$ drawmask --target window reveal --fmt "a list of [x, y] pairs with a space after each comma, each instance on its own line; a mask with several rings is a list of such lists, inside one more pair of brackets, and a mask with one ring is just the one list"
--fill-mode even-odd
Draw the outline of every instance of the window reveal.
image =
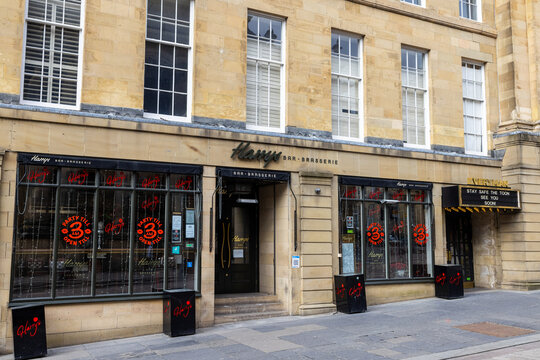
[[430, 216], [431, 206], [429, 202], [431, 193], [427, 190], [417, 190], [402, 188], [340, 185], [340, 245], [342, 256], [341, 273], [364, 272], [368, 280], [403, 279], [420, 278], [432, 276], [432, 251], [430, 223]]
[[[20, 164], [16, 211], [17, 217], [16, 221], [12, 299], [17, 300], [41, 298], [88, 297], [103, 295], [126, 295], [162, 291], [165, 283], [166, 289], [185, 288], [197, 289], [198, 253], [198, 210], [200, 205], [198, 177], [190, 175], [114, 170], [100, 170], [47, 166], [49, 167]], [[172, 213], [186, 214], [181, 237], [176, 240], [173, 247], [169, 240], [171, 236]]]

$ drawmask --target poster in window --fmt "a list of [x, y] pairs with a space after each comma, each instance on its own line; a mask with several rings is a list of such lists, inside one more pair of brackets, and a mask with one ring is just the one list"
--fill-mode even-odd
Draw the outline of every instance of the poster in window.
[[343, 266], [342, 269], [342, 273], [353, 273], [355, 272], [354, 255], [354, 244], [352, 243], [343, 243], [342, 246], [342, 262]]
[[172, 217], [172, 236], [171, 240], [174, 244], [175, 243], [181, 242], [181, 237], [182, 221], [182, 217], [181, 213], [174, 213]]
[[194, 238], [195, 234], [195, 228], [194, 224], [186, 224], [186, 228], [185, 237], [188, 238]]
[[187, 209], [186, 212], [186, 224], [194, 224], [194, 217], [195, 211], [192, 209]]

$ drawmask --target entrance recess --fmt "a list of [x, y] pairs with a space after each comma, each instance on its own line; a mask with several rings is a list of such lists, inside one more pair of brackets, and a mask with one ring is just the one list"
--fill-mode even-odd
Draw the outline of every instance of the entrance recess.
[[470, 288], [474, 287], [474, 265], [473, 256], [472, 233], [471, 215], [468, 213], [452, 213], [446, 212], [446, 229], [447, 251], [447, 264], [458, 264], [462, 266], [464, 277], [464, 288]]
[[258, 265], [259, 260], [258, 251], [258, 217], [259, 209], [256, 188], [252, 183], [227, 180], [223, 180], [223, 185], [218, 201], [221, 214], [218, 215], [216, 234], [216, 293], [245, 293], [258, 291]]

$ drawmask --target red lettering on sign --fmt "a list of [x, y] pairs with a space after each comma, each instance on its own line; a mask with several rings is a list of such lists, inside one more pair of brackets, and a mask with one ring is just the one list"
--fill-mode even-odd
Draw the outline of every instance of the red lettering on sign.
[[437, 283], [441, 285], [445, 285], [444, 284], [446, 280], [446, 275], [447, 274], [443, 273], [442, 274], [437, 276], [435, 280], [436, 282]]
[[155, 188], [157, 187], [159, 182], [160, 182], [160, 178], [157, 176], [153, 176], [155, 177], [145, 178], [142, 182], [142, 187], [145, 188]]
[[361, 296], [361, 292], [363, 288], [362, 284], [360, 283], [358, 283], [357, 286], [350, 288], [349, 292], [349, 296], [357, 297]]
[[192, 179], [191, 177], [187, 177], [184, 179], [180, 179], [176, 181], [175, 186], [176, 189], [188, 190], [191, 189]]
[[413, 201], [415, 201], [424, 202], [425, 198], [425, 194], [424, 192], [420, 192], [422, 193], [415, 194]]
[[141, 207], [143, 209], [149, 209], [153, 211], [154, 211], [159, 203], [159, 198], [156, 196], [152, 197], [154, 198], [149, 198], [146, 200], [142, 202]]
[[374, 245], [378, 245], [382, 243], [384, 240], [384, 230], [382, 225], [378, 223], [372, 223], [368, 226], [367, 231], [367, 238], [370, 243]]
[[403, 229], [404, 228], [404, 224], [401, 220], [399, 224], [395, 224], [393, 227], [393, 231], [396, 232], [397, 232]]
[[157, 218], [147, 217], [138, 222], [137, 227], [137, 234], [140, 235], [138, 239], [145, 245], [150, 245], [159, 243], [162, 239], [164, 232], [162, 228], [162, 224]]
[[16, 333], [22, 338], [24, 335], [28, 335], [33, 338], [36, 334], [41, 323], [37, 317], [33, 317], [33, 323], [28, 324], [30, 322], [26, 321], [25, 325], [23, 325], [19, 326]]
[[71, 184], [75, 182], [80, 185], [83, 185], [86, 181], [89, 175], [88, 171], [84, 170], [81, 170], [77, 172], [71, 172], [69, 176], [68, 177], [68, 182]]
[[393, 194], [392, 197], [393, 200], [398, 200], [405, 199], [406, 195], [405, 191], [404, 190], [400, 190], [400, 191]]
[[343, 299], [345, 296], [345, 290], [346, 290], [344, 286], [344, 283], [343, 285], [342, 283], [341, 288], [337, 288], [336, 291], [337, 296], [341, 299]]
[[122, 229], [125, 224], [123, 220], [124, 219], [119, 219], [118, 222], [115, 223], [114, 221], [110, 223], [107, 224], [104, 229], [106, 233], [111, 233], [111, 232], [115, 235], [121, 234], [120, 233]]
[[413, 229], [413, 237], [416, 243], [421, 246], [425, 245], [427, 243], [429, 235], [427, 232], [427, 227], [423, 224], [417, 224]]
[[64, 236], [63, 240], [70, 245], [80, 245], [86, 243], [90, 238], [92, 232], [90, 223], [85, 217], [79, 216], [72, 216], [62, 222], [62, 227], [61, 232]]
[[345, 198], [356, 198], [357, 196], [357, 188], [353, 188], [352, 190], [348, 190], [345, 194]]
[[50, 172], [47, 168], [43, 168], [43, 170], [41, 171], [33, 171], [29, 173], [28, 177], [28, 181], [31, 182], [44, 183], [46, 179], [50, 174]]
[[462, 277], [459, 271], [455, 277], [450, 277], [449, 279], [449, 283], [456, 286], [460, 284]]
[[185, 318], [187, 318], [189, 314], [189, 313], [193, 306], [190, 302], [191, 301], [186, 301], [186, 304], [182, 304], [174, 309], [173, 315], [176, 317], [182, 316]]
[[120, 172], [118, 176], [114, 175], [115, 176], [108, 176], [106, 179], [106, 185], [110, 186], [114, 186], [119, 187], [123, 186], [123, 183], [126, 177], [126, 175], [122, 172]]
[[382, 191], [380, 190], [373, 192], [369, 195], [369, 199], [375, 199], [375, 200], [380, 198], [382, 194]]

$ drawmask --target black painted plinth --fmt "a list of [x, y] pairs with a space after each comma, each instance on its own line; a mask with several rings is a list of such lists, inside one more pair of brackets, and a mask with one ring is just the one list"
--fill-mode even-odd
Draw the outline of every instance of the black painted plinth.
[[344, 313], [354, 313], [365, 312], [367, 309], [365, 290], [365, 281], [364, 274], [347, 274], [345, 275], [334, 275], [334, 281], [337, 310]]
[[460, 298], [464, 296], [463, 278], [463, 274], [461, 265], [435, 265], [434, 273], [435, 283], [435, 296], [446, 299], [453, 299]]
[[45, 320], [44, 305], [31, 305], [12, 308], [13, 339], [14, 349], [14, 356], [15, 360], [29, 359], [46, 356], [47, 354], [47, 346]]
[[195, 291], [191, 290], [164, 290], [163, 309], [163, 332], [172, 337], [195, 334]]

